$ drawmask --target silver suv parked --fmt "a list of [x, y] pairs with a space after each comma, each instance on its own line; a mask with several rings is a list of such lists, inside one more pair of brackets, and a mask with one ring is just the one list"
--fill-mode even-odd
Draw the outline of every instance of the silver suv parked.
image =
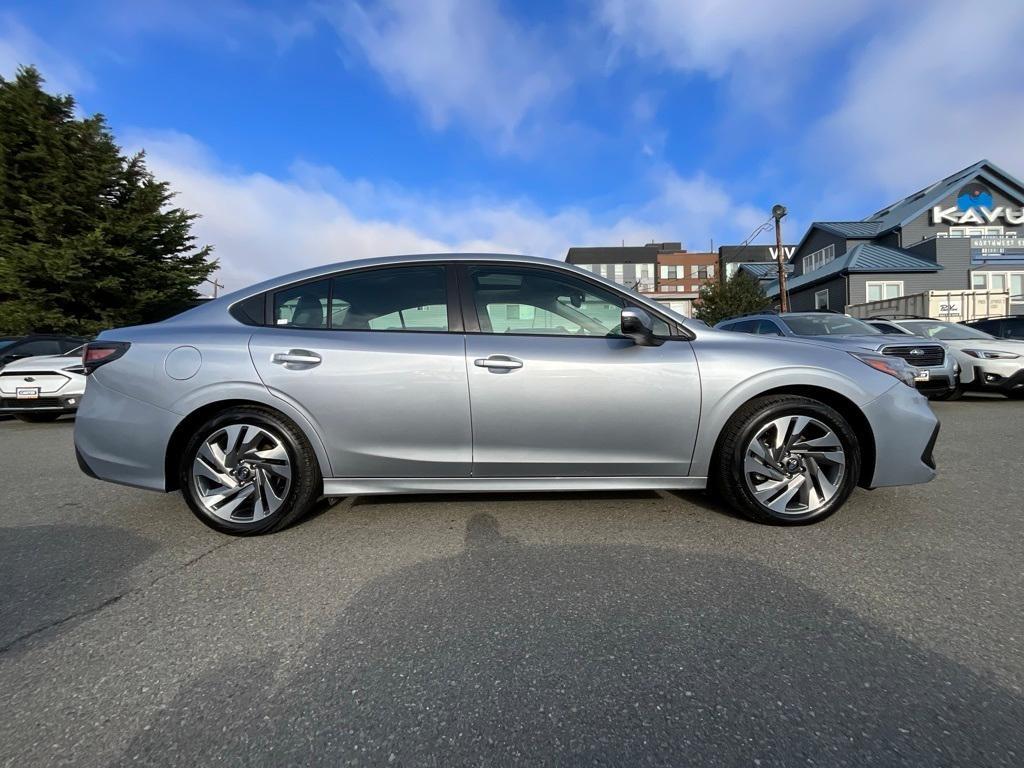
[[912, 371], [900, 358], [780, 340], [761, 341], [691, 323], [654, 302], [564, 263], [529, 257], [459, 254], [365, 260], [309, 269], [228, 295], [158, 324], [107, 331], [87, 346], [82, 360], [90, 379], [76, 422], [75, 443], [81, 469], [97, 478], [160, 491], [181, 490], [196, 516], [218, 530], [241, 535], [277, 530], [303, 514], [318, 497], [386, 493], [716, 488], [728, 503], [757, 521], [795, 525], [823, 519], [843, 504], [854, 488], [923, 483], [936, 474], [931, 452], [939, 426], [925, 399], [912, 388]]
[[916, 369], [915, 386], [932, 400], [942, 400], [957, 396], [958, 390], [960, 365], [941, 342], [898, 341], [886, 336], [882, 331], [856, 318], [833, 312], [755, 313], [721, 321], [715, 327], [721, 330], [761, 335], [808, 339], [850, 350], [869, 350], [883, 355], [901, 358]]

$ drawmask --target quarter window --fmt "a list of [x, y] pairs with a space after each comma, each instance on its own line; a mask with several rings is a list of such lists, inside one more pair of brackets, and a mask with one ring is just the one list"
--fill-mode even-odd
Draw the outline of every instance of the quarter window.
[[[562, 275], [551, 271], [493, 266], [473, 266], [468, 271], [474, 302], [482, 332], [539, 335], [582, 336], [618, 336], [621, 310], [626, 304], [623, 297], [567, 275]], [[669, 334], [668, 323], [654, 317], [654, 333], [664, 336]]]

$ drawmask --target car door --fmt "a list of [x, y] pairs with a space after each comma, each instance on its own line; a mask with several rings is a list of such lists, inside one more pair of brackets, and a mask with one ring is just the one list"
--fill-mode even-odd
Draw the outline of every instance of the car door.
[[251, 355], [262, 381], [276, 395], [298, 402], [311, 416], [326, 445], [335, 477], [468, 477], [471, 470], [471, 438], [469, 400], [461, 317], [454, 301], [454, 276], [444, 264], [421, 264], [351, 271], [281, 289], [271, 296], [271, 326], [255, 330], [250, 342]]
[[[621, 308], [629, 303], [628, 296], [557, 268], [515, 266], [500, 264], [471, 264], [460, 269], [473, 433], [473, 476], [481, 477], [686, 476], [692, 456], [700, 406], [700, 383], [694, 353], [688, 341], [679, 337], [655, 346], [639, 346], [617, 333]], [[655, 330], [668, 335], [670, 325], [658, 318]]]

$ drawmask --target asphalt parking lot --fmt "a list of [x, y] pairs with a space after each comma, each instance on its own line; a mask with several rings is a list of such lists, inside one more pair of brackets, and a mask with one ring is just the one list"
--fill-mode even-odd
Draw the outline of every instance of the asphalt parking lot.
[[856, 493], [844, 510], [816, 527], [765, 528], [728, 515], [702, 494], [648, 493], [345, 499], [276, 536], [245, 540], [219, 536], [196, 521], [177, 496], [162, 496], [92, 481], [78, 471], [71, 449], [72, 424], [0, 423], [0, 763], [5, 765], [216, 764], [564, 765], [1024, 765], [1024, 475], [1020, 470], [1024, 403], [976, 398], [935, 405], [944, 425], [936, 453], [942, 474], [931, 485]]

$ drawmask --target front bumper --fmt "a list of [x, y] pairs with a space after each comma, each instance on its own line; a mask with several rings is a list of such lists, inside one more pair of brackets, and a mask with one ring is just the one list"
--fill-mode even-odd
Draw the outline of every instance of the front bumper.
[[915, 390], [902, 384], [896, 385], [867, 405], [863, 411], [872, 429], [875, 443], [875, 464], [868, 487], [876, 487], [917, 484], [931, 481], [936, 475], [935, 462], [931, 455], [938, 433], [939, 423], [926, 398]]
[[1011, 370], [1005, 366], [999, 369], [994, 369], [988, 366], [975, 366], [975, 374], [972, 388], [988, 391], [998, 392], [1005, 394], [1024, 392], [1024, 369]]
[[81, 393], [57, 396], [43, 396], [32, 399], [21, 399], [6, 397], [0, 398], [0, 413], [14, 414], [28, 412], [50, 412], [73, 413], [78, 409], [82, 397]]

